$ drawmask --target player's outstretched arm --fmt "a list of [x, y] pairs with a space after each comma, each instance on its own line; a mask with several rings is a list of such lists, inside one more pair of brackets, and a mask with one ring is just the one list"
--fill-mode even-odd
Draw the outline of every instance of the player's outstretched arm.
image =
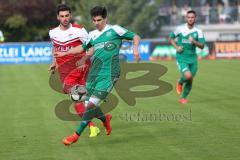
[[85, 56], [83, 56], [80, 60], [76, 62], [76, 66], [80, 68], [83, 67], [84, 67], [86, 61], [91, 58], [94, 52], [94, 48], [92, 46], [87, 52]]
[[79, 46], [72, 48], [66, 52], [55, 52], [54, 57], [62, 57], [68, 54], [79, 54], [83, 52], [84, 50], [82, 46], [83, 45], [79, 45]]
[[139, 35], [134, 35], [133, 40], [133, 52], [135, 60], [138, 62], [140, 61], [140, 57], [138, 49], [140, 41], [140, 39], [141, 39]]

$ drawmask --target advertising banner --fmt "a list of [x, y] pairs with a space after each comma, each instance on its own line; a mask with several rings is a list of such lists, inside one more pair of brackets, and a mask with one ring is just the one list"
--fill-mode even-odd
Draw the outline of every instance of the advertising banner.
[[0, 44], [0, 64], [19, 64], [38, 63], [51, 63], [52, 59], [52, 50], [51, 43], [49, 42], [40, 42], [38, 43], [4, 43]]
[[[34, 42], [30, 43], [4, 43], [0, 44], [0, 64], [21, 64], [42, 63], [51, 63], [52, 59], [52, 46], [50, 42]], [[240, 42], [208, 42], [203, 49], [196, 48], [196, 52], [199, 58], [215, 59], [216, 58], [240, 58]], [[169, 60], [174, 59], [176, 55], [176, 51], [173, 46], [168, 43], [159, 42], [153, 41], [144, 41], [140, 42], [139, 47], [139, 52], [142, 60], [144, 61], [161, 59], [162, 60]], [[125, 61], [134, 61], [133, 50], [132, 51], [133, 46], [132, 41], [124, 41], [121, 47], [120, 52], [120, 58]]]
[[[0, 64], [20, 64], [39, 63], [51, 63], [52, 59], [52, 50], [51, 43], [49, 42], [40, 42], [38, 43], [6, 43], [0, 44]], [[120, 54], [124, 56], [124, 58], [128, 61], [134, 61], [133, 50], [132, 51], [133, 46], [132, 42], [128, 41], [124, 41], [120, 50]], [[150, 41], [146, 41], [145, 43], [144, 41], [139, 44], [139, 52], [142, 60], [149, 60], [150, 54]]]
[[[154, 42], [152, 43], [151, 44], [151, 60], [163, 59], [170, 60], [174, 58], [175, 58], [176, 54], [176, 50], [175, 49], [172, 45], [165, 43], [160, 43]], [[199, 58], [206, 58], [209, 54], [209, 48], [207, 43], [203, 49], [196, 48], [196, 54], [197, 54]]]
[[[126, 56], [128, 62], [129, 61], [134, 61], [133, 50], [133, 43], [130, 41], [124, 41], [122, 44], [120, 51], [120, 54], [122, 54]], [[141, 60], [148, 61], [151, 53], [150, 50], [151, 50], [150, 47], [151, 42], [149, 41], [142, 41], [141, 43], [140, 41], [139, 48], [139, 55], [140, 53]]]
[[240, 42], [215, 42], [214, 44], [215, 54], [216, 58], [240, 58]]

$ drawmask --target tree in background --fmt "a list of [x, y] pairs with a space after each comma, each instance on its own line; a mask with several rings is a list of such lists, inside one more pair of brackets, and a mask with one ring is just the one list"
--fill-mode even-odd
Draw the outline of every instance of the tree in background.
[[26, 41], [48, 41], [48, 31], [50, 27], [57, 25], [56, 16], [56, 8], [57, 4], [61, 3], [65, 3], [72, 7], [73, 11], [74, 19], [79, 23], [84, 25], [89, 31], [95, 28], [94, 27], [91, 22], [91, 18], [89, 14], [91, 8], [97, 5], [101, 5], [105, 6], [108, 10], [109, 14], [109, 24], [117, 24], [135, 31], [139, 34], [144, 38], [156, 38], [161, 28], [161, 19], [158, 10], [162, 0], [92, 0], [8, 0], [6, 1], [0, 1], [0, 17], [1, 15], [0, 23], [1, 29], [4, 33], [7, 42]]
[[90, 1], [80, 0], [82, 1], [76, 0], [66, 1], [72, 6], [74, 6], [74, 14], [76, 19], [79, 23], [84, 24], [89, 31], [95, 27], [92, 25], [90, 17], [89, 12], [91, 8], [97, 5], [102, 5], [107, 7], [109, 14], [108, 18], [110, 24], [117, 24], [135, 31], [139, 34], [144, 38], [157, 37], [159, 32], [161, 28], [161, 19], [159, 14], [158, 9], [161, 3], [161, 0], [124, 0], [100, 0]]
[[48, 28], [56, 23], [56, 18], [55, 7], [57, 3], [55, 0], [8, 0], [6, 1], [0, 1], [0, 15], [1, 17], [0, 22], [1, 30], [3, 31], [7, 41], [13, 42], [18, 41], [32, 41], [45, 40], [48, 36]]

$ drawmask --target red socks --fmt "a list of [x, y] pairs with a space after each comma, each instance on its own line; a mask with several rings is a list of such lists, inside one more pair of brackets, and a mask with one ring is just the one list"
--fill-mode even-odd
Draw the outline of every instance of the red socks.
[[[85, 106], [84, 102], [80, 102], [76, 103], [74, 107], [75, 107], [75, 110], [80, 117], [82, 117], [84, 112], [85, 112], [86, 109]], [[89, 127], [94, 126], [96, 125], [94, 124], [91, 120], [88, 124]]]

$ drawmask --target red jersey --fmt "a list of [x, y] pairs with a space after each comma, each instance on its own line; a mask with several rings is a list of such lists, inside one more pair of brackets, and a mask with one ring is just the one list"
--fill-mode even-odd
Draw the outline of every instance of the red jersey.
[[[85, 85], [86, 77], [89, 69], [90, 61], [86, 62], [87, 66], [84, 71], [80, 71], [76, 66], [76, 62], [80, 60], [80, 59], [87, 53], [83, 52], [80, 54], [71, 54], [71, 53], [65, 56], [56, 58], [57, 66], [61, 82], [63, 83], [64, 87], [63, 86], [65, 93], [70, 88], [65, 86], [72, 86], [78, 84]], [[88, 37], [88, 34], [85, 28], [79, 25], [71, 24], [70, 23], [70, 27], [66, 30], [61, 30], [59, 26], [50, 30], [49, 33], [50, 38], [53, 45], [54, 50], [60, 52], [65, 52], [69, 50], [70, 48], [78, 46], [84, 44]]]

